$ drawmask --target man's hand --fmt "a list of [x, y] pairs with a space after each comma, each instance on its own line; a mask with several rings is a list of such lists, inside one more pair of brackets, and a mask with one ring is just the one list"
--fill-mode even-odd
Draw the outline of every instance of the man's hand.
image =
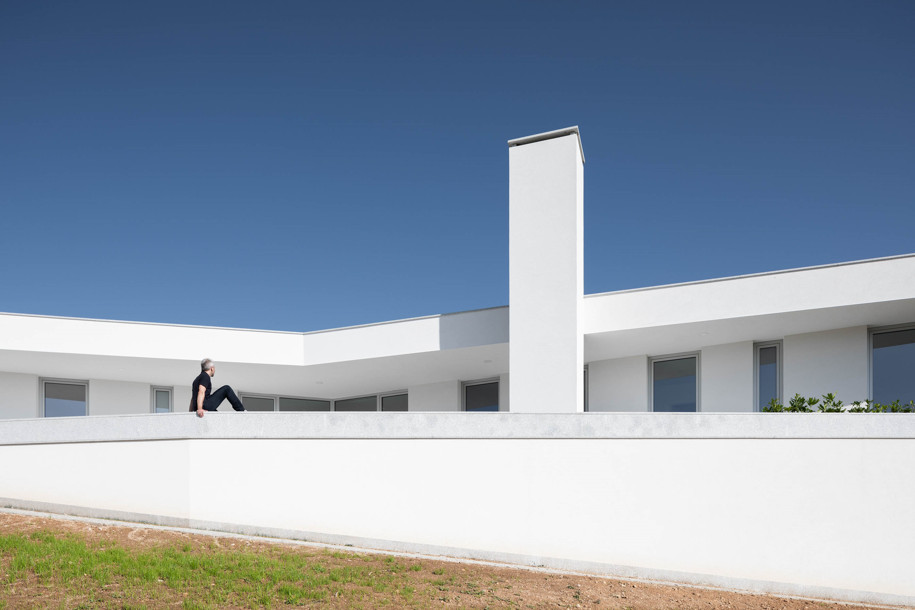
[[204, 417], [205, 412], [204, 409], [200, 408], [198, 408], [196, 412], [198, 417], [200, 417], [200, 418]]

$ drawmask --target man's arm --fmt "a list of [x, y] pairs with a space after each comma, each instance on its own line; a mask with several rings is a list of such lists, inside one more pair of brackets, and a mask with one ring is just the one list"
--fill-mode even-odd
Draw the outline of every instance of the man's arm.
[[206, 389], [204, 385], [200, 385], [198, 389], [197, 402], [197, 413], [198, 417], [203, 417], [205, 413], [203, 406], [205, 395], [205, 391]]

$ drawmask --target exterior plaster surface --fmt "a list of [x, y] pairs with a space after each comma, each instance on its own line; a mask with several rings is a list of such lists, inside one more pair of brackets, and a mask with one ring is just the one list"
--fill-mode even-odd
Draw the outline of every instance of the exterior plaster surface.
[[460, 382], [450, 381], [416, 386], [408, 388], [408, 411], [433, 412], [455, 412], [461, 410]]
[[584, 402], [583, 371], [583, 340], [579, 324], [583, 284], [583, 163], [578, 132], [545, 140], [520, 140], [509, 149], [510, 176], [509, 181], [510, 228], [509, 233], [510, 352], [511, 396], [516, 411], [549, 413], [582, 411]]
[[4, 452], [8, 447], [0, 447], [0, 463], [18, 465], [14, 468], [4, 468], [0, 478], [0, 497], [13, 498], [30, 502], [68, 506], [101, 508], [125, 515], [139, 514], [188, 519], [189, 486], [186, 471], [190, 469], [189, 446], [186, 441], [160, 440], [153, 442], [75, 443], [42, 445], [38, 444], [19, 445], [14, 452]]
[[590, 362], [588, 366], [589, 394], [589, 410], [593, 412], [645, 412], [649, 411], [648, 398], [648, 360], [645, 355], [625, 358]]
[[753, 367], [754, 363], [753, 342], [743, 342], [739, 343], [704, 347], [701, 351], [701, 411], [706, 412], [750, 412], [754, 410], [753, 392], [754, 382]]
[[175, 386], [173, 387], [172, 402], [173, 412], [178, 413], [187, 412], [189, 407], [192, 393], [189, 382], [188, 384]]
[[831, 392], [846, 403], [869, 399], [868, 384], [868, 331], [866, 326], [788, 336], [784, 337], [784, 397], [786, 402], [796, 393], [806, 396], [819, 396]]
[[39, 401], [39, 379], [36, 375], [0, 372], [0, 417], [9, 418], [32, 418], [41, 416]]
[[146, 407], [146, 411], [150, 411], [150, 385], [146, 384], [101, 380], [89, 380], [89, 415], [118, 415], [136, 413], [138, 407]]

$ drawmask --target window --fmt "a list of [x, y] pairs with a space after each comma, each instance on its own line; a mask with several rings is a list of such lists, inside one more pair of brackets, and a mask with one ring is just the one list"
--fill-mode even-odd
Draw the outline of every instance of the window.
[[88, 382], [61, 380], [42, 380], [42, 393], [43, 413], [44, 417], [84, 416], [88, 414]]
[[247, 395], [242, 395], [240, 397], [247, 411], [258, 412], [271, 412], [275, 411], [275, 401], [274, 397]]
[[465, 382], [463, 389], [463, 393], [464, 411], [471, 412], [495, 412], [499, 411], [499, 380], [485, 381]]
[[697, 412], [699, 407], [698, 364], [699, 355], [691, 355], [654, 358], [650, 361], [650, 385], [652, 410], [656, 412]]
[[165, 413], [172, 412], [172, 388], [158, 387], [151, 387], [151, 401], [152, 399], [151, 410], [154, 413]]
[[408, 411], [408, 394], [404, 393], [399, 394], [383, 395], [381, 397], [381, 410], [387, 412], [401, 411], [404, 412]]
[[333, 410], [339, 412], [361, 412], [382, 411], [387, 412], [404, 411], [408, 411], [408, 393], [401, 391], [395, 393], [357, 397], [337, 400], [333, 401]]
[[356, 412], [379, 411], [379, 403], [382, 411], [407, 411], [408, 398], [406, 392], [401, 392], [394, 394], [365, 396], [336, 400], [264, 395], [242, 394], [240, 396], [247, 410], [255, 412], [328, 412], [332, 411], [349, 412]]
[[769, 404], [772, 398], [782, 402], [781, 383], [781, 341], [770, 342], [755, 344], [755, 388], [756, 410], [760, 411]]
[[873, 330], [871, 334], [871, 399], [881, 404], [889, 404], [897, 400], [904, 404], [915, 399], [915, 350], [915, 326]]
[[284, 412], [314, 412], [331, 411], [331, 402], [327, 400], [281, 397], [279, 399], [279, 411]]
[[370, 396], [358, 397], [334, 401], [334, 410], [340, 412], [357, 412], [378, 411], [378, 400], [375, 394]]

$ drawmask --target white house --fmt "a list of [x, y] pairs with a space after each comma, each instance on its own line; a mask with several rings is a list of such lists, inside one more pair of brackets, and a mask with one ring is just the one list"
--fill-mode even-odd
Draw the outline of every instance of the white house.
[[[0, 314], [0, 420], [0, 463], [17, 466], [0, 469], [0, 505], [491, 559], [607, 573], [863, 601], [915, 604], [911, 551], [915, 546], [915, 524], [907, 516], [914, 502], [915, 414], [757, 414], [770, 399], [835, 392], [842, 400], [915, 400], [915, 255], [903, 256], [583, 296], [583, 155], [578, 128], [571, 128], [510, 141], [510, 306], [306, 333], [282, 332]], [[232, 384], [254, 413], [196, 416], [187, 413], [191, 382], [204, 355], [220, 363], [215, 385]], [[500, 411], [490, 415], [466, 415], [461, 411]]]
[[221, 363], [215, 384], [230, 383], [240, 392], [250, 411], [508, 411], [512, 412], [653, 411], [751, 412], [775, 398], [835, 392], [842, 400], [915, 400], [915, 255], [911, 255], [602, 294], [583, 295], [582, 188], [584, 158], [577, 127], [510, 141], [510, 306], [308, 333], [278, 332], [0, 314], [0, 418], [104, 415], [187, 410], [191, 382], [204, 355]]

